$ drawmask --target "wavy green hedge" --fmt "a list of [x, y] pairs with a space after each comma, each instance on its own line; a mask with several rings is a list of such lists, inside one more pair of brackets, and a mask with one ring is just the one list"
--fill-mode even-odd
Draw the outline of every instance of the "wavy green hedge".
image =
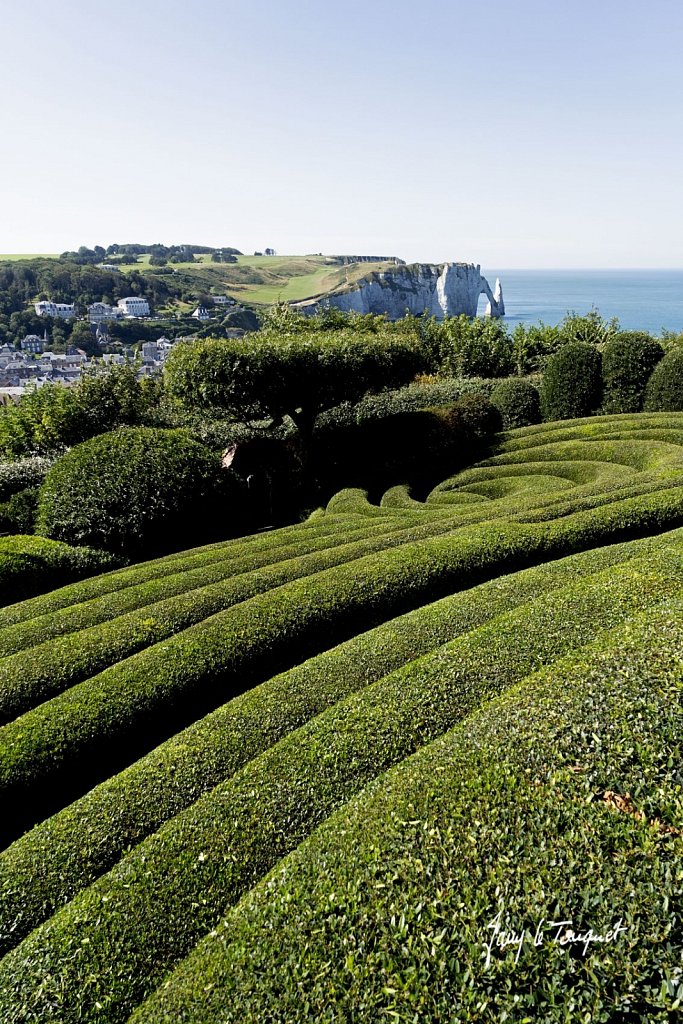
[[[205, 712], [261, 680], [363, 629], [466, 585], [505, 572], [612, 541], [661, 532], [683, 521], [683, 489], [670, 489], [569, 516], [557, 522], [528, 525], [499, 522], [460, 530], [450, 538], [431, 538], [387, 550], [314, 575], [313, 582], [303, 579], [275, 589], [217, 614], [110, 667], [0, 728], [0, 794], [18, 813], [6, 815], [2, 825], [8, 838], [20, 827], [32, 824], [48, 810], [54, 810]], [[112, 644], [118, 629], [116, 620], [111, 625]]]
[[[329, 543], [327, 538], [314, 544], [296, 545], [257, 557], [252, 554], [237, 560], [211, 563], [210, 567], [170, 576], [83, 604], [0, 631], [0, 649], [8, 653], [0, 662], [0, 725], [7, 722], [75, 684], [136, 653], [253, 596], [334, 566], [425, 536], [446, 532], [450, 529], [445, 519], [433, 525], [421, 521], [422, 525], [408, 531], [401, 522], [383, 530], [365, 528], [348, 534], [349, 542]], [[23, 648], [10, 655], [9, 650], [19, 645]]]
[[87, 576], [91, 576], [117, 564], [117, 560], [104, 552], [88, 548], [74, 548], [62, 543], [24, 535], [0, 537], [0, 604], [6, 604], [24, 599]]
[[418, 609], [366, 632], [272, 679], [237, 698], [175, 736], [131, 766], [30, 831], [0, 855], [0, 954], [15, 945], [24, 935], [106, 870], [127, 850], [282, 737], [346, 696], [444, 643], [533, 598], [630, 559], [665, 550], [681, 540], [681, 530], [664, 536], [590, 551], [494, 580]]
[[545, 663], [589, 642], [600, 628], [608, 628], [667, 597], [683, 593], [683, 546], [675, 541], [665, 549], [615, 567], [522, 606], [375, 683], [322, 714], [246, 765], [235, 777], [204, 796], [143, 843], [116, 867], [34, 932], [0, 962], [0, 1008], [7, 1020], [96, 1019], [99, 1009], [108, 1022], [121, 1021], [164, 974], [216, 922], [227, 902], [234, 902], [329, 815], [378, 774], [449, 728], [480, 705]]
[[[683, 994], [680, 964], [683, 930], [680, 863], [683, 852], [683, 802], [681, 791], [683, 600], [661, 605], [531, 678], [473, 714], [466, 722], [381, 778], [335, 815], [238, 905], [132, 1019], [130, 1024], [228, 1024], [232, 1021], [393, 1020], [496, 1022], [643, 1021], [666, 1024], [678, 1018]], [[608, 944], [560, 946], [547, 922], [571, 920], [575, 933], [624, 929]], [[518, 960], [518, 943], [487, 956], [494, 916], [501, 910], [500, 926], [526, 932]], [[540, 924], [542, 943], [532, 943]]]

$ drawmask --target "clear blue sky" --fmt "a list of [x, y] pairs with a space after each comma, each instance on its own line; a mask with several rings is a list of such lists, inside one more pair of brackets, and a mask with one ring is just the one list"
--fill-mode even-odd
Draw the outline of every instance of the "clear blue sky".
[[495, 0], [486, 4], [456, 0], [129, 0], [104, 3], [81, 0], [8, 0], [3, 10], [0, 40], [1, 125], [0, 140], [0, 252], [58, 251], [84, 244], [136, 241], [228, 243], [246, 251], [272, 246], [280, 252], [396, 254], [410, 260], [460, 259], [497, 267], [683, 267], [683, 4], [678, 0]]

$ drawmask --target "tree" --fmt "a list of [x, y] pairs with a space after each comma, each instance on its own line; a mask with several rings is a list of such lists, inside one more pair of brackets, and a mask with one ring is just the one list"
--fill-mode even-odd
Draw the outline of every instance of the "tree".
[[240, 339], [210, 340], [175, 346], [164, 368], [164, 382], [170, 393], [190, 407], [222, 409], [241, 421], [255, 421], [270, 419], [276, 424], [289, 415], [303, 437], [309, 440], [317, 414], [344, 401], [354, 402], [368, 392], [397, 387], [409, 381], [424, 367], [425, 355], [418, 337], [397, 338], [358, 334], [345, 331], [285, 335], [264, 333]]

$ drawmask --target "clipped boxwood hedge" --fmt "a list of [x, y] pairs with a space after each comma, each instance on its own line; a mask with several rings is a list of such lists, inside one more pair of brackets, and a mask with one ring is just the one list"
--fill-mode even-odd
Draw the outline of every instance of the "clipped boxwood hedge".
[[[380, 531], [372, 527], [349, 534], [347, 543], [317, 545], [306, 554], [306, 545], [293, 545], [281, 560], [273, 561], [272, 555], [265, 554], [265, 564], [256, 569], [253, 555], [238, 561], [219, 562], [201, 570], [168, 577], [140, 588], [129, 588], [116, 595], [65, 610], [29, 622], [0, 633], [0, 646], [8, 655], [0, 659], [0, 724], [4, 724], [79, 682], [132, 655], [252, 597], [338, 565], [424, 537], [450, 532], [449, 521], [442, 519], [409, 529], [397, 522]], [[18, 640], [27, 645], [11, 655], [8, 651]]]
[[607, 342], [603, 351], [602, 368], [604, 392], [603, 403], [604, 411], [610, 413], [635, 413], [642, 409], [646, 387], [653, 370], [664, 355], [663, 347], [648, 334], [641, 332], [621, 332]]
[[497, 384], [491, 394], [491, 402], [500, 413], [503, 429], [507, 430], [539, 423], [541, 419], [540, 397], [538, 389], [529, 381], [523, 378], [509, 378]]
[[124, 427], [86, 440], [67, 451], [48, 472], [40, 492], [37, 532], [44, 536], [74, 544], [90, 545], [120, 554], [141, 555], [176, 548], [188, 537], [211, 539], [221, 527], [223, 534], [229, 533], [232, 525], [228, 495], [225, 491], [219, 457], [181, 431], [139, 427]]
[[646, 411], [677, 412], [683, 411], [683, 348], [679, 347], [671, 349], [655, 368], [649, 380], [645, 395], [644, 407]]
[[[248, 1020], [409, 1020], [490, 1024], [504, 1020], [564, 1024], [571, 1020], [638, 1021], [667, 1024], [678, 1017], [683, 996], [680, 963], [683, 929], [680, 865], [683, 848], [681, 665], [683, 601], [670, 601], [601, 637], [588, 647], [529, 678], [374, 783], [333, 816], [239, 904], [131, 1019], [131, 1024], [226, 1024]], [[607, 943], [559, 945], [548, 922], [570, 920], [575, 933], [621, 930]], [[493, 936], [492, 921], [501, 910], [501, 927], [524, 931], [523, 942], [485, 954]]]
[[611, 627], [666, 597], [683, 593], [683, 550], [679, 544], [611, 569], [522, 606], [375, 683], [323, 713], [244, 767], [235, 777], [204, 796], [129, 854], [112, 872], [84, 891], [0, 962], [0, 1009], [38, 1018], [55, 1005], [72, 1020], [101, 1010], [108, 1022], [122, 1021], [175, 963], [216, 923], [226, 904], [233, 903], [321, 822], [375, 777], [451, 727], [485, 701], [540, 667], [592, 640], [600, 628]]
[[75, 548], [66, 544], [32, 536], [17, 535], [0, 538], [0, 604], [16, 602], [84, 577], [94, 575], [116, 565], [117, 560], [105, 552], [86, 548]]
[[101, 874], [111, 868], [123, 853], [274, 743], [338, 701], [440, 645], [528, 601], [631, 559], [672, 549], [672, 543], [681, 543], [681, 530], [671, 534], [590, 551], [499, 578], [403, 615], [325, 652], [243, 694], [175, 736], [118, 775], [106, 781], [73, 804], [41, 823], [0, 854], [0, 955]]

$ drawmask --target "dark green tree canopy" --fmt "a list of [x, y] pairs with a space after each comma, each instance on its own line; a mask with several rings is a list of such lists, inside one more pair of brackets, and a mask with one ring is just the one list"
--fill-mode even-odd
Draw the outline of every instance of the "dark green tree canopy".
[[279, 423], [286, 414], [290, 416], [302, 433], [309, 434], [317, 414], [344, 401], [355, 402], [367, 393], [402, 386], [425, 368], [426, 355], [419, 337], [368, 335], [343, 330], [333, 333], [271, 334], [265, 333], [249, 338], [203, 341], [175, 347], [164, 368], [165, 384], [171, 394], [190, 407], [222, 408], [237, 419], [248, 421], [271, 419]]
[[604, 411], [608, 413], [628, 413], [641, 411], [647, 383], [656, 365], [664, 357], [664, 351], [661, 345], [648, 334], [641, 332], [622, 332], [606, 343], [603, 352]]

